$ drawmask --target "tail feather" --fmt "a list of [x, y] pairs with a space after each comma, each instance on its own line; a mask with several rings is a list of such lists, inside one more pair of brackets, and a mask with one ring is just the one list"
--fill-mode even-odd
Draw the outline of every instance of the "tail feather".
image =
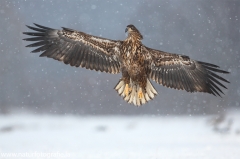
[[115, 88], [116, 90], [120, 89], [123, 85], [125, 85], [124, 81], [122, 80], [120, 80], [118, 84], [117, 84]]
[[[133, 83], [131, 79], [130, 85], [131, 89], [130, 93], [127, 95], [126, 96], [124, 91], [126, 86], [126, 83], [121, 79], [115, 87], [115, 89], [119, 94], [119, 95], [123, 97], [124, 100], [131, 104], [132, 103], [137, 106], [139, 106], [147, 103], [147, 102], [151, 100], [158, 94], [155, 88], [154, 88], [149, 80], [148, 78], [147, 81], [146, 88], [142, 88], [138, 85]], [[143, 91], [143, 98], [139, 98], [138, 95], [138, 93], [140, 89]]]
[[121, 95], [123, 95], [124, 90], [125, 86], [122, 86], [119, 90], [118, 88], [118, 93]]

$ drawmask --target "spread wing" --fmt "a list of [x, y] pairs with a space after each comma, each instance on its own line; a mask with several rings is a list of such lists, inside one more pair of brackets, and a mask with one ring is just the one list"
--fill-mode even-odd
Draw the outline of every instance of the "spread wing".
[[70, 29], [64, 27], [63, 30], [58, 30], [50, 28], [35, 24], [36, 27], [26, 26], [29, 28], [37, 32], [24, 32], [23, 34], [29, 35], [34, 37], [24, 39], [22, 40], [31, 41], [35, 42], [25, 47], [39, 47], [31, 52], [34, 53], [44, 51], [39, 57], [45, 56], [57, 60], [62, 61], [66, 64], [70, 64], [71, 66], [82, 67], [89, 69], [103, 72], [114, 73], [120, 73], [120, 64], [118, 58], [120, 53], [119, 48], [122, 42], [120, 41], [116, 41], [89, 35], [85, 33]]
[[180, 90], [185, 90], [189, 92], [206, 92], [211, 94], [220, 96], [220, 93], [224, 94], [222, 90], [221, 90], [219, 86], [228, 89], [220, 82], [225, 82], [229, 83], [230, 82], [216, 74], [217, 73], [229, 73], [229, 72], [218, 69], [218, 66], [212, 64], [199, 61], [191, 60], [188, 56], [176, 54], [173, 54], [157, 50], [152, 49], [145, 47], [148, 57], [146, 58], [149, 71], [149, 78], [164, 86]]

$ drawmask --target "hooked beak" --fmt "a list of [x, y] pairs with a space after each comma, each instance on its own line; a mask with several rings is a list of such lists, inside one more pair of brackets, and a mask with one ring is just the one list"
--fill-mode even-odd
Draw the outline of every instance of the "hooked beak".
[[128, 26], [125, 30], [125, 34], [128, 30]]

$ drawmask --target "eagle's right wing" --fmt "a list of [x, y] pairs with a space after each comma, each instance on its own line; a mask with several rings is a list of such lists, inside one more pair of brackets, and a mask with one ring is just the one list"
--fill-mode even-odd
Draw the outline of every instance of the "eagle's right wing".
[[120, 65], [119, 58], [121, 41], [116, 41], [94, 36], [81, 32], [67, 28], [63, 28], [63, 30], [58, 30], [50, 28], [35, 24], [37, 27], [26, 26], [29, 28], [38, 32], [24, 32], [23, 34], [29, 35], [34, 37], [30, 38], [22, 39], [28, 41], [36, 41], [36, 42], [25, 47], [39, 47], [31, 52], [35, 53], [43, 51], [43, 53], [39, 56], [45, 56], [57, 60], [62, 61], [66, 64], [71, 64], [69, 65], [79, 67], [84, 67], [88, 69], [115, 74], [120, 72]]
[[229, 83], [229, 81], [218, 75], [215, 73], [223, 73], [225, 74], [230, 72], [219, 69], [219, 67], [213, 64], [203, 62], [190, 59], [188, 56], [178, 54], [174, 54], [161, 51], [149, 48], [146, 47], [147, 64], [150, 71], [149, 76], [151, 79], [164, 86], [176, 89], [186, 90], [188, 92], [204, 92], [220, 96], [220, 93], [224, 92], [218, 87], [220, 86], [227, 89], [220, 81], [224, 82]]

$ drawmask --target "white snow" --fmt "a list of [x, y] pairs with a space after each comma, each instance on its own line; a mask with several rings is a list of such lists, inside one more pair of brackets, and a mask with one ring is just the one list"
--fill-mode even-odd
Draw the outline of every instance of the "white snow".
[[[240, 155], [240, 134], [236, 132], [240, 127], [240, 113], [233, 115], [233, 125], [228, 133], [216, 133], [208, 122], [209, 116], [179, 116], [161, 117], [139, 116], [135, 117], [113, 116], [98, 116], [88, 117], [75, 116], [23, 115], [18, 115], [0, 116], [0, 159], [19, 158], [17, 159], [26, 158], [54, 158], [87, 159], [189, 159], [238, 159]], [[16, 157], [4, 157], [4, 155], [19, 155]], [[58, 157], [55, 156], [57, 153]]]

